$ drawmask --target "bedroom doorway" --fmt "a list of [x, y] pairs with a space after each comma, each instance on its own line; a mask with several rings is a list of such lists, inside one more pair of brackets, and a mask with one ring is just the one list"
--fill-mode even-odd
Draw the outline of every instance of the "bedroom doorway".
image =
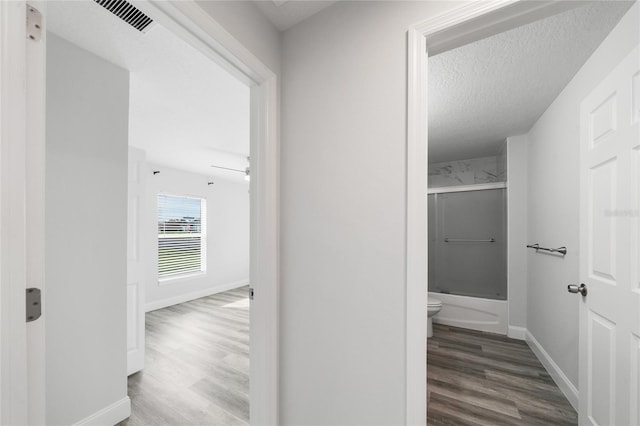
[[[218, 60], [226, 63], [225, 67], [249, 87], [251, 102], [251, 145], [256, 148], [252, 157], [252, 198], [256, 198], [256, 203], [252, 203], [251, 221], [258, 221], [251, 228], [252, 251], [250, 273], [256, 296], [251, 308], [259, 318], [265, 318], [263, 325], [251, 328], [251, 334], [257, 338], [256, 350], [252, 351], [252, 357], [257, 357], [258, 368], [254, 368], [251, 391], [268, 397], [258, 396], [251, 408], [251, 418], [270, 424], [275, 415], [277, 405], [274, 401], [277, 394], [274, 379], [277, 372], [277, 357], [272, 355], [278, 346], [272, 336], [277, 335], [277, 321], [269, 320], [276, 317], [275, 303], [277, 299], [276, 280], [277, 251], [271, 249], [277, 245], [276, 204], [271, 202], [275, 197], [275, 132], [275, 76], [239, 44], [232, 40], [224, 39], [222, 29], [211, 19], [202, 19], [202, 11], [193, 3], [182, 3], [178, 5], [161, 4], [154, 5], [141, 2], [139, 6], [172, 29]], [[19, 423], [24, 423], [27, 416], [31, 419], [45, 419], [45, 407], [47, 403], [43, 393], [46, 362], [44, 356], [29, 357], [29, 363], [24, 362], [25, 369], [21, 369], [14, 356], [11, 361], [17, 372], [28, 372], [27, 395], [36, 399], [29, 401], [29, 413], [16, 406], [13, 417]], [[39, 321], [40, 327], [16, 328], [15, 335], [28, 336], [30, 352], [44, 354], [40, 345], [45, 339], [54, 338], [49, 332], [54, 324], [47, 322], [47, 336], [44, 335], [44, 324], [49, 314], [53, 315], [54, 310], [50, 309]], [[43, 89], [42, 77], [37, 71], [44, 63], [45, 48], [41, 43], [27, 65], [30, 72], [28, 86], [32, 93]], [[127, 415], [127, 404], [123, 399], [96, 414], [103, 420], [110, 416]], [[43, 128], [44, 118], [37, 104], [30, 107], [34, 114], [30, 115], [29, 128]], [[44, 201], [44, 193], [31, 195], [26, 209], [31, 212], [41, 211]], [[41, 163], [27, 161], [26, 168], [31, 179], [45, 178]], [[42, 139], [38, 140], [37, 132], [33, 132], [30, 143], [31, 154], [44, 147]], [[36, 248], [43, 237], [31, 232], [33, 240], [26, 239], [25, 243]], [[90, 315], [74, 325], [80, 328], [88, 326], [95, 317]], [[3, 8], [3, 14], [20, 16], [17, 9]], [[46, 4], [37, 3], [45, 22], [47, 15]], [[94, 391], [84, 392], [83, 398], [92, 398]], [[77, 374], [83, 365], [78, 362], [74, 367]], [[74, 316], [75, 305], [69, 307], [69, 315]], [[77, 420], [96, 419], [93, 414]], [[19, 185], [12, 189], [14, 195], [21, 190]], [[24, 3], [18, 2], [23, 7], [22, 14], [27, 10]], [[192, 36], [194, 31], [200, 31], [199, 37]], [[118, 295], [118, 303], [127, 304]], [[19, 123], [21, 118], [16, 113], [15, 121]], [[48, 393], [55, 394], [59, 390], [53, 389]], [[45, 282], [38, 284], [44, 290]], [[20, 50], [16, 39], [16, 52]], [[19, 314], [17, 307], [12, 313]], [[200, 21], [197, 28], [194, 20]], [[15, 350], [26, 350], [26, 346]], [[21, 404], [16, 396], [15, 403]], [[87, 247], [84, 254], [90, 251]]]

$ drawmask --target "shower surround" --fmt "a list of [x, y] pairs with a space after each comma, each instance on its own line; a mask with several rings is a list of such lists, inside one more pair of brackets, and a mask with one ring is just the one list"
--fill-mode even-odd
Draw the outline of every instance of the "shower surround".
[[506, 192], [504, 180], [505, 173], [500, 168], [500, 157], [481, 158], [440, 164], [430, 168], [430, 181], [441, 185], [437, 188], [431, 188], [428, 198], [429, 254], [429, 296], [439, 299], [444, 303], [440, 313], [434, 317], [434, 322], [479, 330], [506, 334], [508, 330]]

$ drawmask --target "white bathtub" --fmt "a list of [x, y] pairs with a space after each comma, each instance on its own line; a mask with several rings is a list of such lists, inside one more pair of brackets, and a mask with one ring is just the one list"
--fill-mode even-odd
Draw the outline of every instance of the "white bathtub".
[[441, 300], [443, 305], [441, 310], [437, 315], [433, 317], [433, 322], [448, 325], [482, 331], [504, 334], [506, 335], [508, 330], [508, 301], [496, 300], [429, 292], [427, 297]]

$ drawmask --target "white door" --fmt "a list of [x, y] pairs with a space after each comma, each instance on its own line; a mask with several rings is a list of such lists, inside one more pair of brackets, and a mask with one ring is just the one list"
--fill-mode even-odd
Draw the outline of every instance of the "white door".
[[640, 165], [640, 50], [636, 48], [600, 83], [581, 105], [581, 161], [580, 278], [588, 293], [581, 297], [580, 315], [579, 404], [579, 425], [640, 425], [640, 272], [639, 231]]
[[46, 406], [45, 391], [45, 320], [46, 316], [45, 259], [45, 242], [43, 237], [45, 233], [45, 123], [46, 17], [46, 3], [39, 0], [30, 0], [26, 7], [27, 18], [26, 57], [26, 102], [27, 116], [25, 157], [26, 175], [25, 197], [26, 215], [26, 287], [40, 288], [42, 297], [42, 316], [34, 321], [27, 323], [27, 424], [45, 424], [45, 410]]
[[144, 287], [142, 262], [141, 258], [144, 254], [141, 249], [141, 218], [145, 216], [141, 210], [144, 205], [143, 200], [146, 176], [144, 172], [145, 152], [129, 146], [128, 171], [127, 257], [127, 373], [130, 375], [143, 369], [144, 365], [145, 343], [145, 334]]

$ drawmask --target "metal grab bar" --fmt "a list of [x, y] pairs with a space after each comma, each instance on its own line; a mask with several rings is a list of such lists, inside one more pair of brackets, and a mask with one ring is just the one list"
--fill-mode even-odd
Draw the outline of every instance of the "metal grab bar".
[[541, 247], [540, 245], [536, 243], [537, 244], [528, 245], [525, 247], [535, 249], [536, 251], [540, 250], [549, 252], [553, 253], [558, 252], [556, 253], [561, 253], [563, 256], [567, 254], [567, 249], [566, 247], [552, 248]]
[[484, 242], [493, 243], [497, 241], [493, 238], [487, 239], [458, 239], [444, 238], [444, 242]]

